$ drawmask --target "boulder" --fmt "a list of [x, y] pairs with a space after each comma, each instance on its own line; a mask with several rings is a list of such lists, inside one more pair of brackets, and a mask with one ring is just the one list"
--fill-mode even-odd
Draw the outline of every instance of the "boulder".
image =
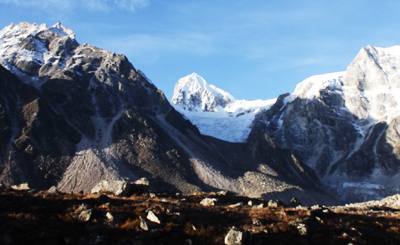
[[150, 184], [149, 180], [147, 178], [143, 177], [139, 179], [134, 182], [135, 185], [149, 186]]
[[262, 202], [261, 204], [253, 206], [252, 208], [256, 209], [260, 209], [264, 208], [264, 204]]
[[105, 216], [106, 216], [107, 221], [112, 222], [114, 220], [114, 216], [109, 212], [107, 212]]
[[58, 193], [57, 187], [55, 186], [51, 186], [47, 191], [47, 193], [51, 194], [55, 194]]
[[159, 219], [154, 213], [155, 212], [150, 211], [147, 213], [147, 217], [146, 218], [151, 221], [155, 223], [159, 224], [161, 223]]
[[216, 201], [218, 200], [215, 198], [205, 198], [199, 203], [203, 206], [207, 206], [206, 207], [210, 206], [214, 206]]
[[269, 200], [268, 203], [268, 207], [270, 207], [275, 208], [279, 206], [279, 202], [275, 200]]
[[303, 236], [307, 235], [308, 230], [307, 229], [306, 225], [302, 223], [301, 223], [296, 226], [296, 227], [298, 231], [299, 234]]
[[227, 245], [238, 245], [242, 244], [243, 237], [243, 233], [235, 228], [236, 227], [232, 227], [229, 231], [225, 237], [224, 242]]
[[29, 183], [24, 182], [26, 183], [22, 183], [17, 185], [13, 185], [12, 184], [11, 189], [19, 191], [26, 191], [30, 190], [30, 188], [28, 184]]
[[126, 193], [128, 189], [128, 182], [123, 180], [102, 180], [91, 189], [91, 193], [93, 194], [97, 193], [102, 194], [106, 194], [121, 195]]
[[243, 203], [241, 202], [239, 202], [234, 204], [228, 205], [228, 208], [233, 208], [242, 207], [243, 205]]
[[78, 216], [78, 219], [83, 222], [88, 222], [90, 220], [92, 213], [92, 209], [86, 209], [86, 207], [83, 207]]
[[148, 226], [145, 220], [140, 216], [139, 217], [140, 223], [139, 225], [142, 230], [147, 231], [149, 230]]

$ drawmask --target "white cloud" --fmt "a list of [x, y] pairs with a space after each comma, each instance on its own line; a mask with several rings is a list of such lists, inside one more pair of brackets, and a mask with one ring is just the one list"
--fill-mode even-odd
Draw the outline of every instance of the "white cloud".
[[150, 0], [69, 0], [39, 0], [0, 0], [0, 4], [5, 4], [14, 5], [22, 7], [30, 7], [47, 11], [56, 9], [57, 10], [62, 10], [66, 11], [70, 10], [83, 8], [92, 11], [100, 11], [105, 12], [118, 10], [121, 11], [126, 11], [133, 12], [137, 10], [145, 7], [150, 4]]

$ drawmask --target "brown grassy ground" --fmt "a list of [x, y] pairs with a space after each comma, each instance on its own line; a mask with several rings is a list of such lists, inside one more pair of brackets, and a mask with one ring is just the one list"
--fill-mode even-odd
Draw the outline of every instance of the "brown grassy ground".
[[[247, 206], [248, 198], [229, 195], [205, 194], [186, 196], [179, 196], [158, 194], [151, 197], [147, 194], [124, 197], [115, 197], [103, 195], [78, 195], [18, 192], [14, 191], [2, 191], [0, 195], [0, 244], [223, 244], [225, 235], [233, 225], [243, 232], [243, 244], [400, 244], [400, 212], [395, 210], [366, 210], [334, 208], [316, 208], [270, 207], [258, 208], [254, 206], [263, 202], [253, 199], [253, 206]], [[198, 203], [206, 196], [218, 198], [217, 205], [210, 207], [203, 207]], [[86, 222], [79, 219], [82, 204], [93, 211], [90, 220]], [[145, 219], [148, 210], [152, 211], [161, 219], [161, 224], [153, 223]], [[150, 230], [145, 231], [140, 228], [139, 216], [146, 220]], [[227, 206], [240, 202], [244, 203], [242, 207], [231, 208]], [[107, 211], [115, 218], [111, 221], [106, 218]]]

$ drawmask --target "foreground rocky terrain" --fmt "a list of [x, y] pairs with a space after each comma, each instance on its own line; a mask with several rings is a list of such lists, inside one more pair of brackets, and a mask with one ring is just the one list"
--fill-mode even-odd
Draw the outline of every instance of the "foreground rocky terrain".
[[265, 201], [238, 196], [224, 192], [166, 195], [168, 194], [144, 192], [125, 197], [95, 194], [86, 195], [80, 194], [60, 194], [54, 187], [47, 191], [36, 192], [32, 190], [1, 190], [0, 195], [0, 244], [225, 244], [400, 244], [400, 210], [395, 208], [400, 199], [397, 195], [383, 202], [336, 207], [315, 206], [307, 207], [302, 206], [295, 200], [285, 204], [275, 201]]

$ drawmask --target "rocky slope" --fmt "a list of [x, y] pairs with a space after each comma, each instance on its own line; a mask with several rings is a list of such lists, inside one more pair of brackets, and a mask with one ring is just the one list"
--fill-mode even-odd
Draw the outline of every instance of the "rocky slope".
[[312, 171], [288, 151], [283, 151], [267, 140], [261, 139], [250, 144], [226, 142], [201, 135], [197, 129], [171, 106], [161, 91], [151, 84], [141, 72], [133, 67], [126, 57], [86, 44], [79, 44], [72, 31], [59, 24], [52, 26], [21, 23], [6, 27], [0, 33], [0, 63], [6, 68], [0, 68], [0, 184], [7, 186], [27, 181], [32, 188], [41, 189], [56, 185], [59, 190], [66, 192], [88, 192], [102, 180], [135, 180], [142, 176], [150, 179], [152, 189], [160, 191], [179, 191], [187, 193], [200, 190], [223, 189], [250, 196], [266, 196], [284, 195], [288, 198], [295, 194], [310, 202], [333, 201], [321, 190], [319, 180]]

